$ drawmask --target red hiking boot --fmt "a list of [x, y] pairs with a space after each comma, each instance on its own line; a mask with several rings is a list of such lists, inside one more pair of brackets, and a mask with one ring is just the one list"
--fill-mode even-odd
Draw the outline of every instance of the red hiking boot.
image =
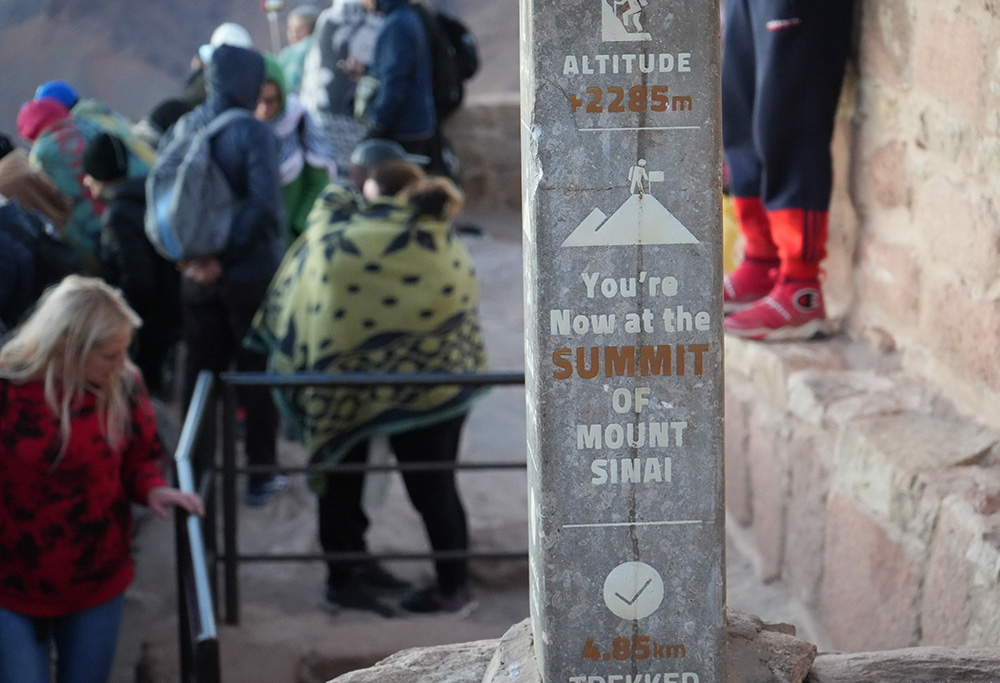
[[726, 333], [748, 339], [773, 341], [788, 340], [806, 340], [827, 334], [826, 319], [822, 293], [818, 280], [783, 280], [775, 285], [768, 295], [741, 311], [725, 318], [724, 325]]
[[742, 310], [764, 297], [774, 288], [780, 262], [776, 261], [747, 258], [732, 272], [724, 276], [724, 311], [726, 315]]

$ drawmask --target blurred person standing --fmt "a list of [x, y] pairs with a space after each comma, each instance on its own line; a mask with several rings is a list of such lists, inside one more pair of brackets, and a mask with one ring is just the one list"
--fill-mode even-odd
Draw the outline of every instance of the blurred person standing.
[[377, 83], [373, 98], [367, 110], [367, 138], [383, 138], [397, 141], [410, 153], [428, 156], [431, 160], [429, 168], [433, 173], [444, 173], [444, 166], [440, 149], [435, 147], [437, 122], [433, 92], [433, 65], [430, 41], [417, 11], [408, 0], [364, 0], [367, 10], [385, 15], [377, 35], [373, 57], [368, 73]]
[[0, 487], [5, 493], [0, 512], [0, 642], [0, 680], [13, 683], [49, 681], [54, 649], [56, 680], [64, 682], [101, 683], [109, 678], [122, 618], [125, 590], [133, 579], [131, 503], [143, 504], [162, 517], [174, 506], [199, 515], [205, 512], [200, 498], [167, 486], [159, 468], [163, 454], [152, 407], [142, 382], [126, 355], [133, 332], [142, 322], [118, 292], [99, 279], [70, 275], [44, 297], [37, 309], [0, 348]]
[[133, 159], [131, 164], [133, 176], [141, 176], [146, 174], [156, 157], [154, 149], [132, 132], [132, 123], [123, 115], [112, 110], [108, 105], [93, 98], [81, 98], [76, 88], [66, 81], [56, 80], [43, 83], [36, 89], [35, 98], [49, 97], [65, 104], [75, 118], [92, 121], [101, 129], [120, 138], [125, 143], [130, 155]]
[[138, 331], [130, 354], [141, 372], [147, 388], [155, 396], [161, 396], [165, 387], [165, 363], [179, 338], [180, 316], [180, 277], [175, 265], [160, 256], [146, 237], [145, 230], [146, 197], [145, 192], [145, 176], [130, 177], [128, 171], [129, 157], [124, 142], [119, 138], [104, 132], [88, 144], [83, 154], [84, 182], [91, 195], [101, 200], [106, 207], [102, 217], [100, 276], [111, 285], [120, 288], [129, 305], [145, 321]]
[[287, 90], [283, 71], [276, 58], [265, 52], [266, 76], [255, 111], [256, 118], [268, 124], [278, 140], [279, 154], [279, 166], [285, 221], [285, 241], [288, 246], [305, 230], [307, 217], [315, 201], [332, 178], [336, 177], [336, 165], [332, 157], [332, 149], [296, 95]]
[[[284, 260], [245, 343], [270, 354], [269, 369], [275, 372], [465, 373], [483, 370], [487, 362], [478, 319], [478, 282], [471, 258], [449, 222], [461, 207], [461, 193], [446, 178], [428, 178], [418, 166], [407, 161], [387, 161], [370, 167], [361, 198], [336, 187], [322, 197], [310, 218], [310, 227]], [[297, 432], [314, 462], [334, 465], [366, 462], [370, 437], [384, 434], [399, 463], [418, 462], [453, 463], [457, 459], [464, 420], [474, 401], [485, 392], [484, 388], [451, 386], [415, 387], [316, 386], [275, 390], [275, 396], [289, 425]], [[452, 468], [401, 472], [408, 496], [421, 517], [432, 548], [438, 552], [468, 550], [467, 520]], [[362, 505], [364, 473], [334, 470], [317, 477], [320, 542], [326, 552], [364, 552], [369, 521]], [[399, 605], [406, 611], [466, 613], [475, 606], [466, 559], [437, 559], [435, 583], [405, 595]], [[357, 576], [360, 563], [329, 562], [326, 599], [333, 606], [367, 609], [389, 617], [394, 611]]]
[[61, 233], [71, 217], [72, 207], [68, 199], [56, 187], [48, 176], [31, 168], [27, 152], [16, 147], [8, 136], [0, 134], [0, 195], [16, 200], [23, 209], [36, 211], [46, 216]]
[[343, 179], [349, 167], [349, 157], [364, 136], [365, 126], [354, 117], [354, 101], [358, 79], [371, 63], [375, 41], [383, 17], [365, 10], [362, 0], [333, 0], [332, 5], [321, 13], [318, 18], [314, 44], [305, 60], [300, 98], [304, 106], [322, 130], [327, 140], [331, 144], [337, 168]]
[[202, 104], [207, 96], [207, 76], [206, 67], [214, 49], [222, 45], [228, 45], [247, 48], [253, 48], [252, 37], [245, 27], [235, 22], [224, 22], [215, 28], [208, 43], [201, 45], [191, 60], [191, 69], [180, 98], [193, 107]]
[[[277, 142], [269, 126], [253, 117], [265, 78], [265, 60], [256, 50], [223, 44], [213, 49], [206, 65], [209, 95], [204, 103], [182, 117], [161, 139], [161, 149], [167, 149], [176, 136], [195, 135], [223, 112], [236, 108], [247, 112], [221, 129], [211, 140], [211, 153], [238, 201], [225, 248], [220, 253], [182, 262], [181, 298], [185, 358], [183, 382], [184, 405], [190, 404], [199, 371], [223, 372], [233, 366], [238, 371], [265, 371], [266, 357], [243, 348], [241, 343], [283, 257], [281, 190]], [[249, 465], [272, 465], [276, 463], [277, 413], [267, 388], [246, 387], [238, 392], [238, 401], [246, 412], [246, 452]], [[255, 473], [249, 476], [245, 501], [251, 505], [264, 505], [287, 481], [282, 475]], [[214, 453], [214, 431], [208, 428], [201, 441], [195, 464], [203, 468]]]
[[158, 149], [161, 138], [170, 127], [182, 116], [194, 107], [180, 98], [173, 97], [162, 100], [153, 107], [150, 112], [133, 126], [133, 132], [151, 146], [154, 150]]
[[72, 203], [72, 212], [64, 231], [65, 240], [76, 249], [83, 259], [87, 274], [97, 274], [100, 251], [101, 215], [105, 206], [90, 195], [83, 184], [82, 154], [86, 144], [101, 134], [101, 129], [90, 120], [74, 118], [67, 107], [60, 101], [43, 97], [26, 103], [20, 108], [17, 120], [18, 135], [32, 143], [29, 155], [29, 163], [32, 168], [47, 175], [61, 194]]
[[725, 331], [735, 336], [761, 340], [807, 339], [825, 331], [826, 316], [820, 279], [820, 264], [825, 257], [832, 183], [831, 142], [853, 24], [854, 0], [814, 0], [810, 2], [775, 2], [771, 0], [726, 0], [722, 74], [723, 148], [729, 172], [732, 203], [744, 241], [744, 259], [734, 271], [724, 277]]
[[299, 93], [301, 87], [305, 58], [315, 43], [314, 33], [320, 12], [319, 8], [313, 5], [300, 5], [290, 11], [287, 17], [286, 34], [288, 45], [277, 54], [277, 60], [283, 71], [289, 93]]
[[29, 235], [33, 227], [28, 224], [28, 217], [14, 201], [0, 195], [0, 250], [3, 266], [0, 270], [0, 336], [15, 326], [36, 301], [38, 285], [36, 278], [35, 255], [27, 242], [17, 236], [16, 231], [21, 231]]

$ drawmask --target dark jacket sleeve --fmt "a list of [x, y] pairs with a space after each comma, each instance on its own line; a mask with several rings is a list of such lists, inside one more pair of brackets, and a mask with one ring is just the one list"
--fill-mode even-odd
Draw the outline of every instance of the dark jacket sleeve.
[[372, 123], [377, 128], [390, 131], [399, 117], [405, 115], [404, 105], [407, 100], [418, 56], [419, 41], [412, 22], [406, 20], [411, 18], [398, 12], [399, 16], [393, 16], [387, 19], [376, 45], [376, 51], [372, 63], [378, 65], [376, 76], [379, 81], [379, 88], [372, 112]]
[[35, 283], [34, 259], [29, 249], [19, 240], [4, 232], [4, 228], [0, 226], [0, 290], [0, 327], [12, 328], [34, 302]]
[[121, 289], [130, 305], [138, 311], [148, 312], [159, 295], [157, 281], [158, 265], [144, 232], [142, 220], [142, 207], [134, 207], [112, 202], [102, 216], [103, 228], [101, 238], [101, 274], [105, 280]]
[[240, 200], [240, 204], [234, 217], [227, 245], [219, 259], [224, 267], [243, 262], [265, 241], [281, 238], [283, 205], [281, 200], [277, 140], [269, 127], [252, 117], [235, 122], [220, 133], [213, 143], [213, 154]]

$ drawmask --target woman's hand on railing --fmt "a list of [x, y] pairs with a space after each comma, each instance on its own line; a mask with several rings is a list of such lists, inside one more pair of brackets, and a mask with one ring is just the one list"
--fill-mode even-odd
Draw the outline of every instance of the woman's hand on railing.
[[166, 517], [168, 513], [168, 508], [174, 506], [179, 507], [190, 513], [200, 516], [204, 516], [205, 512], [204, 504], [200, 496], [196, 494], [183, 492], [173, 487], [159, 486], [149, 491], [147, 503], [149, 508], [160, 517]]

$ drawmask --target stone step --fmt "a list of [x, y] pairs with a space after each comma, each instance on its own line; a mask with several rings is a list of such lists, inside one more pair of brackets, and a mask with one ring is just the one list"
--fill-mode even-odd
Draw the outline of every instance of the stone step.
[[851, 651], [931, 645], [994, 647], [1000, 643], [1000, 617], [993, 608], [1000, 588], [1000, 469], [996, 468], [1000, 436], [963, 415], [919, 379], [902, 370], [898, 358], [876, 353], [862, 343], [842, 338], [810, 343], [765, 344], [726, 338], [726, 417], [727, 505], [731, 518], [753, 536], [760, 559], [759, 571], [764, 580], [781, 577], [815, 614], [837, 648]]

